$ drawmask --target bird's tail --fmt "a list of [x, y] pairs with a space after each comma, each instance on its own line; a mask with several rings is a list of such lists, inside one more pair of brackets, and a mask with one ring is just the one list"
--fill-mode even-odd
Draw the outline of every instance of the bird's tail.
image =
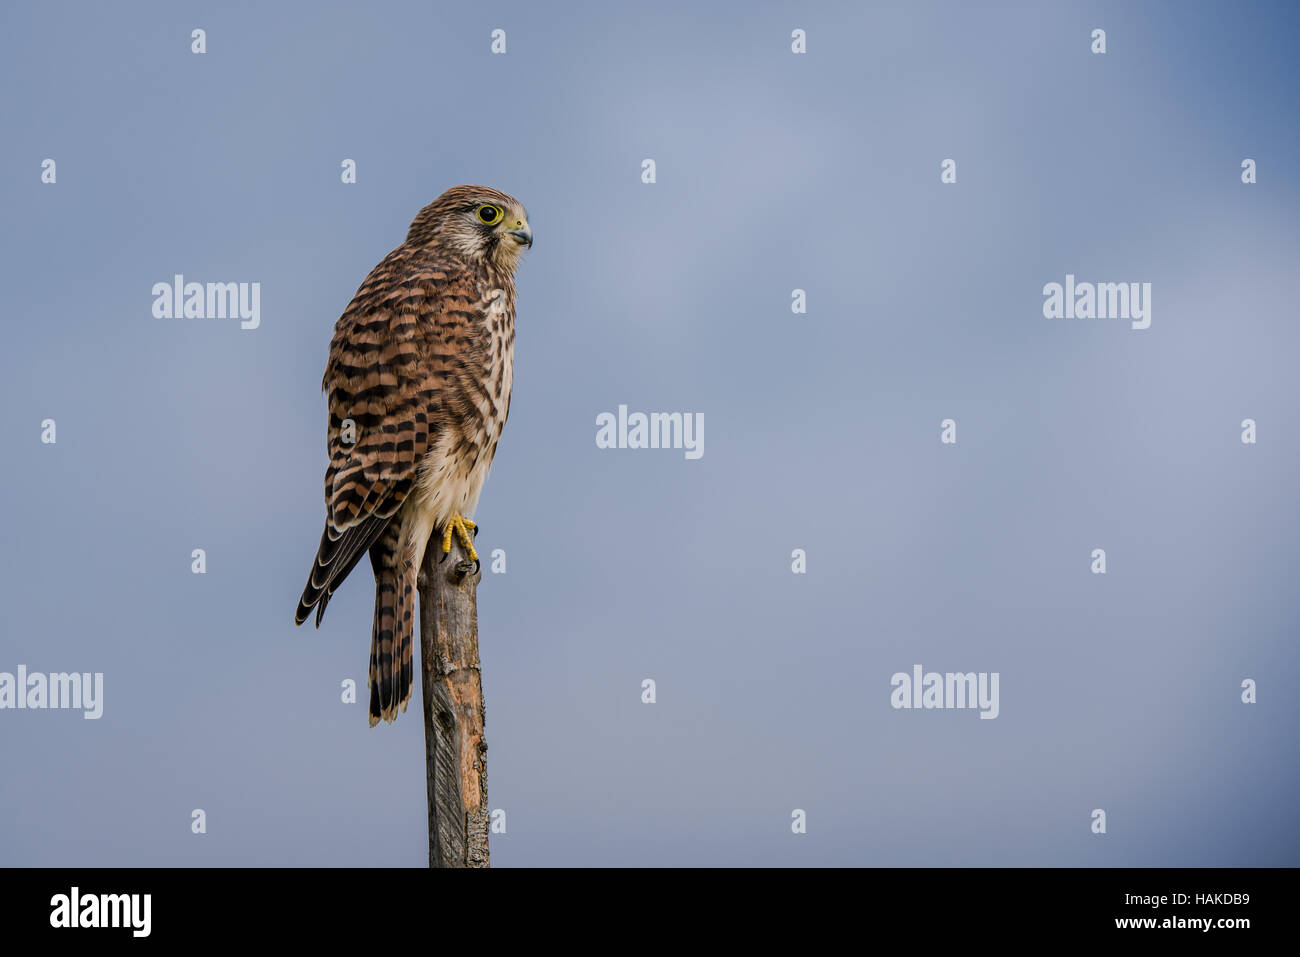
[[376, 581], [376, 597], [369, 671], [370, 694], [369, 723], [373, 727], [380, 719], [391, 722], [407, 708], [413, 684], [413, 638], [415, 599], [418, 570], [410, 549], [399, 548], [397, 522], [370, 550]]

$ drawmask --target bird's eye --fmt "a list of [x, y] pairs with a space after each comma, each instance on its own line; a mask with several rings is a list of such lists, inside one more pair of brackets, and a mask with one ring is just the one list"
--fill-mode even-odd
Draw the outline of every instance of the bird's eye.
[[503, 211], [498, 207], [491, 204], [480, 206], [477, 213], [479, 221], [486, 225], [493, 225], [499, 222], [503, 215]]

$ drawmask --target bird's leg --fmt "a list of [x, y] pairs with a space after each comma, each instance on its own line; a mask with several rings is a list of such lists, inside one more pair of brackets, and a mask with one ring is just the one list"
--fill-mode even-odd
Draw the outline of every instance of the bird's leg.
[[478, 561], [478, 557], [470, 532], [477, 533], [477, 526], [471, 521], [456, 513], [447, 523], [443, 533], [442, 550], [444, 556], [450, 552], [453, 532], [470, 559]]

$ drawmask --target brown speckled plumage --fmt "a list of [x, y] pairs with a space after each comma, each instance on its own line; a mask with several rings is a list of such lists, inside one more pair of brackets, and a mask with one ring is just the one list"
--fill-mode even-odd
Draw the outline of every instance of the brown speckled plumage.
[[[328, 399], [328, 465], [325, 476], [326, 521], [315, 564], [298, 605], [296, 622], [303, 623], [315, 607], [317, 627], [333, 592], [368, 550], [376, 581], [376, 602], [370, 661], [370, 724], [392, 719], [407, 706], [412, 688], [416, 579], [429, 536], [457, 515], [471, 518], [508, 415], [512, 383], [515, 303], [514, 268], [531, 235], [522, 204], [508, 195], [483, 186], [458, 186], [450, 189], [416, 215], [405, 242], [373, 268], [336, 325], [323, 383]], [[490, 227], [477, 218], [483, 203], [499, 207], [505, 214]], [[345, 421], [352, 420], [356, 444], [345, 443]]]

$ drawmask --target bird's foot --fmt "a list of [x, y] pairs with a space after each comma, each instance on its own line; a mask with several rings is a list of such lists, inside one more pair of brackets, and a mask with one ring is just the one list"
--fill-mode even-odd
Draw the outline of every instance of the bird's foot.
[[442, 552], [444, 557], [450, 552], [453, 533], [470, 559], [478, 562], [478, 556], [473, 544], [473, 538], [478, 533], [476, 524], [456, 513], [448, 522], [444, 530], [442, 545]]

